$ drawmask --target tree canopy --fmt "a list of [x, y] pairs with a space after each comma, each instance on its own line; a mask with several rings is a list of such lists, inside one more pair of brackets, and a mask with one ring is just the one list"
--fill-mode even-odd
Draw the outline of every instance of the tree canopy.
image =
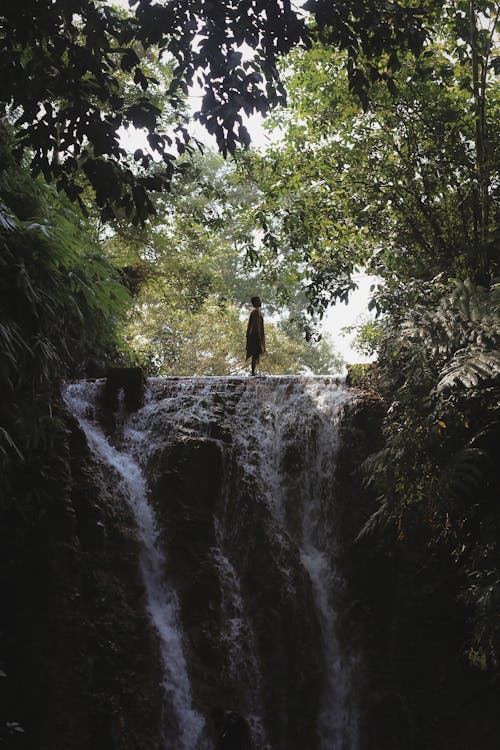
[[[420, 49], [431, 13], [410, 6], [385, 2], [327, 3], [322, 0], [311, 0], [305, 6], [315, 20], [313, 26], [306, 24], [305, 17], [286, 0], [219, 0], [212, 2], [179, 0], [163, 4], [145, 0], [130, 1], [131, 12], [94, 0], [49, 1], [25, 0], [19, 3], [3, 2], [0, 7], [1, 68], [0, 102], [16, 120], [17, 153], [29, 152], [32, 169], [52, 181], [73, 200], [81, 200], [86, 183], [91, 185], [104, 216], [109, 217], [117, 210], [142, 222], [154, 210], [149, 193], [167, 188], [173, 173], [176, 154], [183, 153], [189, 143], [181, 104], [195, 78], [206, 91], [197, 118], [215, 136], [222, 153], [234, 153], [238, 145], [247, 146], [250, 140], [241, 113], [267, 113], [272, 106], [285, 100], [285, 90], [279, 74], [278, 59], [299, 43], [308, 46], [313, 35], [320, 33], [349, 51], [351, 87], [362, 94], [368, 82], [355, 63], [362, 48], [370, 55], [391, 52], [383, 77], [398, 64], [399, 49]], [[154, 158], [159, 163], [154, 171], [132, 168], [120, 143], [120, 130], [131, 126], [146, 131], [150, 152], [138, 155], [138, 162], [147, 167]], [[150, 52], [172, 67], [172, 75], [167, 84], [152, 75], [144, 61]], [[119, 76], [129, 73], [135, 85], [134, 95], [125, 97]], [[161, 115], [165, 106], [175, 113], [172, 128], [164, 129]], [[163, 106], [158, 106], [157, 91], [163, 94]], [[370, 66], [373, 76], [378, 76], [376, 65]]]
[[184, 163], [185, 169], [174, 176], [171, 191], [157, 200], [158, 215], [143, 227], [130, 228], [129, 223], [116, 220], [102, 228], [96, 215], [90, 222], [93, 233], [118, 268], [133, 297], [127, 324], [121, 329], [127, 352], [132, 361], [146, 366], [152, 374], [240, 374], [245, 371], [244, 350], [245, 334], [250, 298], [258, 291], [264, 300], [268, 353], [261, 363], [262, 372], [282, 374], [310, 371], [323, 374], [340, 371], [341, 363], [326, 338], [318, 344], [312, 337], [304, 338], [302, 319], [305, 296], [299, 284], [290, 279], [286, 295], [253, 266], [248, 254], [254, 246], [252, 208], [255, 197], [254, 184], [240, 179], [235, 167], [209, 151]]
[[[388, 88], [384, 81], [373, 82], [369, 90], [369, 108], [364, 111], [349, 84], [345, 53], [317, 42], [308, 51], [296, 50], [287, 57], [286, 78], [290, 104], [272, 116], [274, 126], [283, 130], [283, 138], [264, 153], [244, 160], [245, 169], [252, 174], [262, 194], [254, 215], [264, 229], [260, 258], [263, 265], [286, 267], [304, 277], [312, 308], [325, 308], [334, 296], [345, 301], [352, 286], [351, 275], [358, 265], [384, 278], [385, 289], [390, 291], [395, 307], [402, 302], [396, 288], [417, 278], [430, 279], [441, 272], [447, 276], [471, 274], [486, 284], [497, 274], [499, 160], [496, 136], [500, 128], [500, 90], [495, 76], [494, 17], [484, 31], [480, 56], [483, 72], [480, 92], [474, 89], [473, 39], [462, 29], [462, 14], [441, 21], [439, 40], [427, 44], [422, 56], [405, 55]], [[478, 125], [477, 104], [481, 107], [482, 126]], [[487, 186], [482, 182], [487, 170]]]

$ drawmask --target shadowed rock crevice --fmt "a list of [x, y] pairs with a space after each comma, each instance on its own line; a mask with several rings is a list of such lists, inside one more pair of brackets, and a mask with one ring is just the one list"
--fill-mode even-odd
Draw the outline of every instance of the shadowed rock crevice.
[[118, 400], [120, 391], [123, 391], [124, 404], [125, 408], [129, 413], [137, 410], [144, 404], [144, 397], [145, 379], [142, 369], [137, 367], [112, 367], [107, 369], [106, 373], [105, 384], [102, 395], [102, 407], [110, 412], [114, 412], [118, 407]]

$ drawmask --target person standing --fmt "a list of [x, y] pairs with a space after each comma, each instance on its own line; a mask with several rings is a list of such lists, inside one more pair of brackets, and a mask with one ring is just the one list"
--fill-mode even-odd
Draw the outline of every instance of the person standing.
[[253, 306], [247, 326], [246, 337], [246, 359], [251, 358], [251, 374], [255, 375], [255, 368], [259, 361], [261, 354], [265, 352], [265, 345], [264, 322], [261, 309], [262, 301], [257, 295], [250, 299]]

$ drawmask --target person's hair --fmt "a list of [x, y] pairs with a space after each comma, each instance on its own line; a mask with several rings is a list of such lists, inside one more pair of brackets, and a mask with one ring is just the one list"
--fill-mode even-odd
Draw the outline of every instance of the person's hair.
[[252, 305], [257, 306], [261, 304], [261, 300], [259, 296], [253, 296], [251, 299], [251, 301]]

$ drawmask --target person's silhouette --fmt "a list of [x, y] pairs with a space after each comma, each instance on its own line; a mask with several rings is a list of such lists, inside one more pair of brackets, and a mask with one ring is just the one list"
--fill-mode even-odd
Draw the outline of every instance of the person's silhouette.
[[266, 351], [265, 345], [264, 322], [261, 307], [262, 303], [258, 296], [255, 296], [250, 299], [253, 306], [247, 326], [246, 337], [246, 359], [251, 358], [251, 374], [255, 376], [255, 369], [260, 359], [260, 355]]

